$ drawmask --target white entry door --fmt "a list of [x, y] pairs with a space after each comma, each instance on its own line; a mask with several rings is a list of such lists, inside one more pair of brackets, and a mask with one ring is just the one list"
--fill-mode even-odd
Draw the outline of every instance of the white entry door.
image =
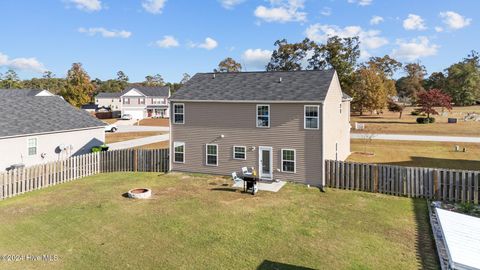
[[272, 160], [273, 158], [273, 154], [272, 147], [259, 146], [259, 178], [261, 179], [265, 179], [269, 180], [273, 179], [273, 164]]

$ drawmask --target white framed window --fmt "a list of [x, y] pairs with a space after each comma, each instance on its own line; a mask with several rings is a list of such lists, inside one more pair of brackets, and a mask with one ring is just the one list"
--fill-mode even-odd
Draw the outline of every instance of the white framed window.
[[31, 156], [35, 155], [37, 154], [37, 150], [38, 144], [37, 138], [29, 138], [28, 141], [28, 155]]
[[185, 143], [183, 142], [174, 142], [174, 163], [185, 163]]
[[138, 98], [138, 104], [145, 104], [145, 98]]
[[174, 112], [173, 123], [176, 124], [184, 124], [185, 117], [184, 108], [184, 104], [182, 103], [174, 103], [173, 106], [173, 114]]
[[304, 129], [319, 129], [319, 105], [305, 105], [304, 108]]
[[213, 166], [218, 166], [218, 145], [216, 144], [206, 144], [206, 165]]
[[233, 146], [233, 159], [242, 160], [246, 160], [246, 146]]
[[123, 104], [130, 104], [130, 98], [123, 98]]
[[152, 98], [152, 104], [163, 105], [165, 104], [165, 100], [162, 98]]
[[281, 152], [282, 172], [286, 172], [295, 173], [296, 171], [296, 150], [294, 149], [282, 149]]
[[269, 128], [270, 126], [270, 105], [261, 104], [257, 104], [259, 105], [256, 105], [256, 127], [259, 128]]

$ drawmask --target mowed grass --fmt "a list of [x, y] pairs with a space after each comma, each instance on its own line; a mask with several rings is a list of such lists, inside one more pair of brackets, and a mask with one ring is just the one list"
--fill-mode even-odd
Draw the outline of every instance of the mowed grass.
[[[60, 256], [57, 262], [0, 262], [1, 269], [75, 269], [299, 269], [293, 267], [305, 267], [318, 269], [438, 269], [434, 247], [430, 232], [425, 201], [359, 192], [328, 189], [326, 193], [298, 184], [288, 184], [278, 193], [261, 192], [255, 196], [230, 189], [230, 180], [220, 177], [200, 175], [141, 173], [102, 174], [15, 197], [0, 202], [0, 254], [50, 254]], [[149, 200], [130, 200], [121, 195], [132, 187], [148, 187], [153, 189], [153, 198]]]
[[147, 118], [139, 121], [139, 125], [142, 126], [159, 126], [168, 127], [169, 125], [169, 119], [167, 118]]
[[[373, 140], [369, 143], [367, 143], [366, 152], [375, 154], [372, 156], [362, 154], [365, 150], [365, 140], [361, 139], [355, 139], [351, 140], [351, 154], [347, 161], [352, 161], [366, 163], [377, 163], [406, 166], [441, 168], [472, 170], [480, 170], [480, 144], [472, 143], [429, 142], [417, 141], [399, 141]], [[454, 152], [455, 145], [466, 148], [467, 152]]]
[[[410, 112], [416, 108], [410, 107], [406, 108], [401, 119], [399, 119], [399, 113], [394, 113], [384, 110], [384, 113], [380, 115], [371, 115], [367, 113], [363, 116], [352, 116], [351, 119], [352, 127], [355, 122], [365, 123], [365, 130], [356, 130], [352, 128], [352, 133], [375, 133], [398, 134], [412, 134], [456, 136], [472, 136], [476, 137], [480, 136], [480, 121], [475, 122], [471, 121], [463, 121], [463, 117], [468, 113], [474, 112], [480, 115], [480, 106], [467, 106], [465, 107], [454, 107], [446, 116], [436, 115], [436, 122], [432, 124], [417, 124], [416, 121], [417, 116], [410, 115]], [[448, 124], [448, 117], [458, 118], [459, 122], [456, 124]], [[436, 110], [441, 112], [441, 108]]]
[[169, 148], [169, 141], [167, 140], [168, 141], [163, 141], [150, 144], [144, 145], [137, 147], [139, 149], [160, 149]]
[[118, 133], [120, 132], [111, 133], [109, 132], [105, 134], [105, 139], [107, 144], [109, 143], [113, 143], [122, 141], [126, 141], [136, 139], [153, 136], [160, 135], [168, 133], [168, 132], [147, 131], [143, 131], [141, 132], [126, 132]]

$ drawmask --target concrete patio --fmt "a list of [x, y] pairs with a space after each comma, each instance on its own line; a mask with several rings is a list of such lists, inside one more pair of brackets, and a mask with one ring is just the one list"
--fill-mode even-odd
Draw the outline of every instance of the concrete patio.
[[[273, 181], [261, 181], [258, 183], [258, 187], [260, 191], [278, 192], [286, 183], [285, 181], [277, 181], [279, 182]], [[242, 181], [233, 185], [233, 187], [238, 188], [243, 188], [244, 186], [244, 182]]]

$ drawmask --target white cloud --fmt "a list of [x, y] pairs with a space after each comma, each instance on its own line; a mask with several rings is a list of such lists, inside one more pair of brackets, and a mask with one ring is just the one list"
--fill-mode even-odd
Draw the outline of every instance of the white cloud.
[[367, 6], [372, 4], [373, 0], [348, 0], [348, 3], [355, 4], [357, 4], [361, 6]]
[[215, 40], [209, 37], [207, 37], [204, 42], [199, 44], [195, 43], [191, 43], [187, 46], [189, 46], [193, 48], [202, 48], [207, 50], [211, 50], [217, 47], [218, 46], [218, 42]]
[[325, 7], [321, 10], [320, 14], [324, 16], [330, 16], [332, 13], [332, 9], [329, 7]]
[[267, 64], [270, 60], [271, 59], [272, 51], [268, 50], [256, 49], [248, 49], [243, 53], [242, 58], [248, 66], [245, 68], [264, 69]]
[[409, 40], [411, 41], [397, 40], [398, 48], [393, 50], [391, 54], [395, 57], [405, 60], [409, 61], [413, 61], [418, 59], [424, 57], [432, 56], [437, 54], [439, 46], [435, 44], [431, 44], [427, 37], [422, 36], [415, 39]]
[[442, 27], [436, 26], [435, 29], [436, 32], [443, 32], [444, 30]]
[[142, 2], [142, 6], [144, 10], [150, 13], [155, 14], [161, 14], [167, 0], [145, 0]]
[[102, 27], [88, 28], [84, 28], [82, 27], [78, 29], [78, 32], [83, 33], [84, 33], [90, 36], [94, 36], [98, 34], [105, 38], [129, 38], [132, 34], [131, 32], [123, 30], [108, 30]]
[[307, 13], [303, 12], [304, 6], [304, 0], [269, 0], [270, 4], [270, 7], [266, 7], [262, 5], [259, 6], [255, 9], [254, 14], [257, 17], [267, 22], [279, 22], [281, 23], [298, 21], [301, 22], [307, 21], [306, 20]]
[[240, 4], [246, 0], [219, 0], [219, 1], [224, 8], [229, 9], [233, 9], [236, 5]]
[[413, 14], [409, 14], [407, 18], [403, 21], [403, 27], [407, 30], [423, 30], [427, 29], [427, 28], [423, 19], [419, 15]]
[[102, 4], [100, 0], [69, 0], [69, 2], [73, 3], [77, 9], [86, 11], [90, 12], [94, 11], [98, 11], [102, 9]]
[[358, 36], [360, 41], [361, 55], [362, 58], [365, 58], [368, 54], [367, 50], [379, 48], [389, 43], [387, 38], [380, 36], [381, 32], [376, 30], [365, 30], [358, 26], [349, 26], [342, 28], [335, 25], [329, 25], [315, 24], [308, 27], [305, 32], [306, 36], [310, 39], [317, 42], [326, 42], [329, 37], [335, 36], [339, 36], [340, 38], [353, 37]]
[[179, 42], [178, 41], [175, 37], [168, 35], [167, 35], [162, 38], [164, 39], [158, 40], [154, 43], [157, 47], [164, 48], [178, 47], [179, 46]]
[[39, 73], [46, 71], [44, 65], [35, 58], [34, 57], [28, 58], [18, 58], [10, 59], [7, 55], [3, 54], [0, 51], [0, 67], [4, 66], [5, 67], [14, 69], [18, 70], [22, 70], [31, 71]]
[[383, 22], [384, 20], [384, 18], [380, 16], [373, 16], [370, 21], [370, 24], [373, 25], [377, 25]]
[[463, 16], [455, 12], [451, 11], [447, 11], [445, 12], [441, 12], [439, 17], [443, 18], [443, 22], [448, 26], [448, 28], [456, 30], [459, 29], [463, 28], [471, 24], [472, 19], [468, 18], [466, 18]]

